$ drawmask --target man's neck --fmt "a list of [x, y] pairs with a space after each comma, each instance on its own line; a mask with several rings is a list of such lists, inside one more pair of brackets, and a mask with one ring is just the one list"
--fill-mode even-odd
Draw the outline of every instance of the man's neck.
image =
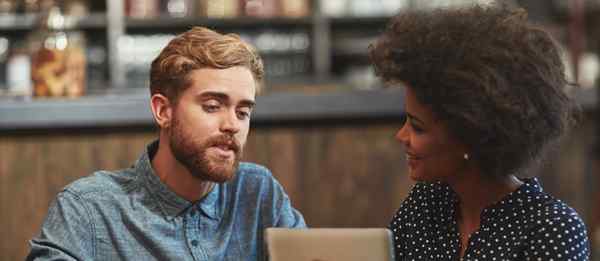
[[168, 188], [183, 198], [191, 202], [195, 202], [201, 199], [205, 196], [214, 188], [214, 182], [200, 180], [192, 175], [185, 166], [176, 160], [170, 149], [168, 142], [168, 137], [163, 137], [161, 135], [157, 152], [154, 156], [151, 161], [152, 166], [155, 172], [162, 182], [166, 184]]

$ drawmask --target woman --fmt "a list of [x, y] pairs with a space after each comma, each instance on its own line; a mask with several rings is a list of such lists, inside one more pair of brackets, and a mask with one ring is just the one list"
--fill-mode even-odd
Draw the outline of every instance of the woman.
[[572, 126], [577, 115], [576, 107], [564, 90], [567, 85], [559, 51], [547, 33], [527, 23], [525, 10], [502, 6], [474, 6], [458, 9], [443, 9], [405, 12], [394, 17], [378, 40], [369, 49], [377, 75], [389, 84], [404, 86], [407, 121], [395, 137], [405, 146], [410, 177], [418, 181], [390, 224], [394, 236], [397, 259], [402, 260], [585, 260], [589, 259], [589, 245], [584, 224], [576, 212], [561, 201], [543, 192], [537, 179], [519, 179], [526, 169], [540, 159], [544, 151]]

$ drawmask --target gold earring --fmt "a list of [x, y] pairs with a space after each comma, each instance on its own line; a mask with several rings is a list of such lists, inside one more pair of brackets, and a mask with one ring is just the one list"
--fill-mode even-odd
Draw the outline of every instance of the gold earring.
[[465, 153], [463, 157], [465, 160], [469, 160], [469, 154], [467, 153]]

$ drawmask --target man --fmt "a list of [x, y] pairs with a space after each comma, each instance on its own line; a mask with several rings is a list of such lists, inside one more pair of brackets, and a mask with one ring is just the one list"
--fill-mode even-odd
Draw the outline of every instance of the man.
[[291, 206], [289, 199], [283, 189], [266, 168], [252, 164], [239, 162], [249, 129], [249, 123], [257, 89], [261, 84], [264, 72], [262, 62], [255, 49], [240, 40], [236, 34], [222, 35], [202, 27], [196, 27], [173, 39], [152, 63], [150, 81], [152, 114], [160, 129], [159, 139], [150, 145], [133, 167], [115, 172], [101, 171], [68, 185], [51, 205], [40, 235], [31, 240], [31, 251], [27, 260], [257, 260], [263, 258], [263, 230], [268, 227], [306, 227], [302, 215]]

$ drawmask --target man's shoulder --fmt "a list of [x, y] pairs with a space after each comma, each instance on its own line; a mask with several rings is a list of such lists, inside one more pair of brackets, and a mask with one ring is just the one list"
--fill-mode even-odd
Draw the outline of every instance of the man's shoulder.
[[114, 171], [102, 170], [95, 171], [91, 175], [80, 178], [65, 186], [63, 191], [67, 191], [81, 197], [93, 197], [98, 194], [117, 193], [124, 191], [131, 181], [135, 180], [135, 176], [130, 169], [123, 169]]
[[250, 176], [261, 179], [270, 179], [272, 178], [272, 174], [270, 170], [266, 167], [255, 163], [245, 162], [240, 162], [239, 166], [238, 171], [239, 176], [246, 176], [244, 177]]
[[262, 191], [266, 189], [270, 191], [280, 186], [279, 182], [276, 179], [272, 174], [270, 170], [266, 167], [258, 164], [246, 162], [240, 162], [235, 178], [231, 181], [227, 183], [227, 186], [231, 186], [238, 190], [241, 190], [245, 192], [251, 192]]

